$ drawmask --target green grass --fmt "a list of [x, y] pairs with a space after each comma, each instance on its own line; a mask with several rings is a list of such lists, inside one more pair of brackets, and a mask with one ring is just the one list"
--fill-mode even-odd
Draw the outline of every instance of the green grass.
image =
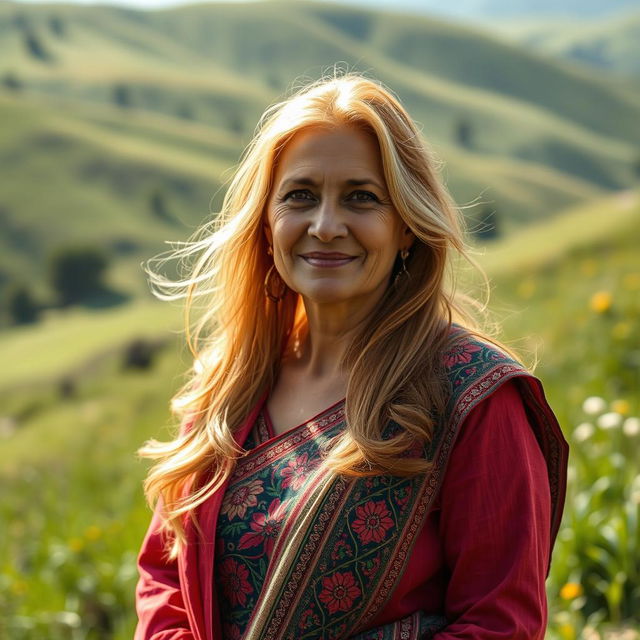
[[52, 313], [40, 324], [24, 326], [0, 333], [0, 351], [3, 361], [12, 365], [2, 368], [0, 375], [0, 397], [3, 392], [41, 382], [46, 383], [63, 377], [67, 372], [71, 373], [99, 354], [108, 354], [129, 340], [141, 336], [167, 335], [180, 330], [181, 312], [178, 307], [151, 300], [138, 302], [106, 310], [88, 310], [80, 308]]

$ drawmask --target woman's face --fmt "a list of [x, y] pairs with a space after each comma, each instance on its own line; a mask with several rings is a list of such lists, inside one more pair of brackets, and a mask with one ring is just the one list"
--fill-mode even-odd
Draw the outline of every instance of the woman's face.
[[378, 143], [373, 135], [352, 127], [342, 126], [331, 129], [321, 128], [304, 129], [293, 136], [280, 155], [266, 209], [266, 236], [273, 249], [274, 263], [280, 275], [289, 287], [308, 300], [321, 303], [353, 302], [357, 304], [375, 303], [387, 288], [397, 251], [411, 246], [414, 237], [391, 204], [384, 177]]

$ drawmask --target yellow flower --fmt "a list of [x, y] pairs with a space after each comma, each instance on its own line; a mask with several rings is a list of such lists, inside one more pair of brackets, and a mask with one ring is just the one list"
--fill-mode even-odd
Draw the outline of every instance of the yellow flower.
[[612, 411], [624, 416], [628, 415], [630, 411], [630, 405], [628, 401], [621, 399], [617, 399], [612, 402], [610, 406]]
[[24, 580], [16, 579], [11, 585], [11, 589], [15, 595], [21, 595], [27, 592], [27, 584]]
[[610, 310], [613, 300], [611, 293], [607, 291], [601, 291], [594, 293], [590, 300], [590, 307], [594, 312], [599, 313], [604, 313]]
[[582, 595], [583, 591], [582, 586], [577, 583], [570, 583], [565, 584], [560, 591], [560, 597], [565, 600], [571, 600], [576, 598]]
[[84, 543], [82, 539], [80, 538], [71, 538], [68, 543], [69, 547], [72, 551], [77, 552], [81, 551], [84, 547]]
[[100, 537], [102, 533], [100, 528], [96, 525], [92, 525], [87, 528], [85, 532], [85, 536], [88, 540], [92, 540], [92, 541], [96, 540]]

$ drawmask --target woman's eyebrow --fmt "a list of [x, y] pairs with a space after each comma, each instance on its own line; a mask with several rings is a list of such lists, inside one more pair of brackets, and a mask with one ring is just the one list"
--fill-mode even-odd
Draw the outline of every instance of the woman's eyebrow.
[[346, 181], [346, 184], [353, 186], [360, 186], [368, 184], [372, 185], [376, 187], [381, 190], [384, 190], [384, 187], [374, 180], [368, 178], [363, 179], [350, 179]]
[[286, 180], [281, 183], [281, 188], [287, 188], [288, 186], [296, 184], [299, 185], [313, 186], [313, 187], [317, 186], [316, 182], [312, 179], [307, 177], [294, 177]]
[[[291, 185], [296, 184], [316, 187], [317, 183], [311, 178], [302, 176], [300, 177], [296, 177], [290, 178], [284, 181], [281, 186], [282, 188], [286, 188]], [[357, 179], [346, 179], [344, 184], [351, 186], [360, 186], [370, 184], [384, 191], [384, 187], [374, 180], [369, 178]]]

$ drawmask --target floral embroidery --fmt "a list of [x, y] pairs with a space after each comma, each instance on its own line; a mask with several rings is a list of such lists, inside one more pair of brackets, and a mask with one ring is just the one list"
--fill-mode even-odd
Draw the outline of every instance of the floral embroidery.
[[353, 574], [349, 572], [336, 572], [331, 576], [323, 578], [322, 583], [323, 589], [318, 597], [327, 607], [330, 614], [334, 614], [338, 611], [348, 611], [353, 605], [354, 600], [362, 594], [355, 582]]
[[284, 479], [282, 483], [282, 488], [288, 488], [290, 487], [296, 491], [302, 487], [312, 466], [309, 462], [307, 453], [304, 454], [295, 458], [295, 460], [289, 461], [288, 465], [282, 470], [281, 475]]
[[235, 517], [245, 518], [247, 508], [257, 506], [257, 500], [256, 496], [264, 491], [262, 480], [255, 479], [248, 484], [240, 486], [225, 496], [221, 510], [221, 513], [227, 515], [230, 520]]
[[394, 526], [394, 521], [390, 516], [390, 512], [386, 507], [384, 501], [369, 501], [363, 506], [356, 507], [356, 512], [357, 518], [352, 524], [352, 528], [358, 535], [362, 543], [366, 544], [373, 541], [377, 543], [381, 542], [386, 536], [388, 530]]
[[353, 550], [350, 544], [346, 540], [346, 535], [343, 535], [342, 538], [337, 541], [334, 546], [331, 554], [331, 558], [334, 562], [346, 559], [348, 557], [353, 557]]
[[410, 486], [405, 486], [394, 492], [395, 503], [400, 507], [404, 507], [407, 503], [411, 494]]
[[319, 626], [320, 624], [320, 620], [317, 614], [313, 610], [312, 608], [308, 608], [302, 613], [299, 625], [298, 624], [299, 628], [303, 630]]
[[364, 575], [368, 578], [370, 578], [376, 574], [380, 568], [380, 555], [376, 555], [371, 558], [369, 558], [365, 561], [360, 563], [361, 568]]
[[265, 552], [270, 556], [283, 519], [286, 513], [287, 502], [282, 503], [276, 497], [269, 506], [267, 514], [261, 513], [254, 513], [250, 525], [252, 531], [244, 534], [240, 539], [238, 549], [245, 549], [265, 544]]
[[241, 564], [235, 561], [233, 557], [228, 557], [220, 564], [220, 581], [223, 587], [224, 593], [232, 605], [245, 605], [247, 600], [247, 595], [252, 593], [253, 589], [250, 583], [248, 582], [249, 572], [247, 568]]
[[444, 358], [445, 367], [449, 368], [453, 367], [457, 364], [464, 363], [470, 363], [475, 352], [481, 351], [481, 347], [470, 343], [461, 343], [453, 346], [447, 353]]

